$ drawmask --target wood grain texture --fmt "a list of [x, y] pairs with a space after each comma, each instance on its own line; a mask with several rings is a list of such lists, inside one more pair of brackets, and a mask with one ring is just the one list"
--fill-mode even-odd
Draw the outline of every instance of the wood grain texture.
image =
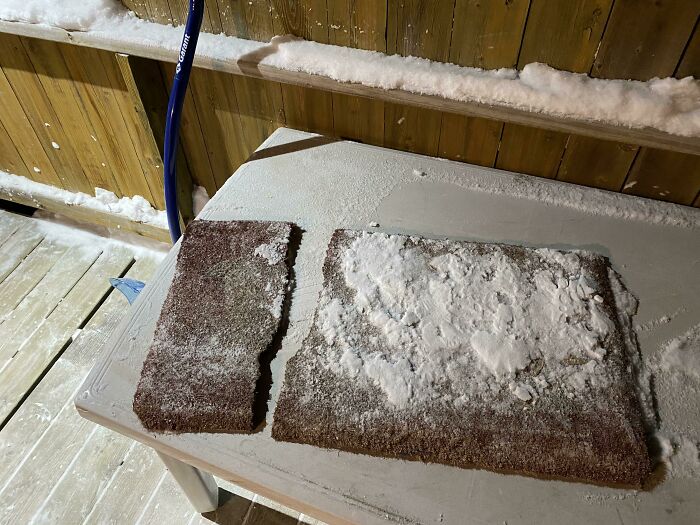
[[[393, 102], [397, 102], [459, 114], [499, 120], [564, 132], [596, 137], [608, 140], [621, 141], [687, 153], [696, 154], [700, 151], [700, 138], [679, 136], [651, 129], [636, 129], [583, 120], [577, 120], [499, 106], [467, 102], [399, 90], [389, 90], [356, 84], [342, 83], [327, 77], [283, 70], [246, 60], [218, 60], [211, 56], [197, 55], [195, 62], [198, 67], [240, 75], [255, 77], [288, 84], [314, 87], [325, 91], [336, 92]], [[76, 45], [129, 53], [137, 56], [169, 62], [176, 62], [176, 52], [152, 47], [119, 39], [98, 38], [89, 33], [70, 32], [59, 29], [21, 23], [0, 21], [0, 30], [60, 42], [70, 42]]]
[[664, 77], [673, 75], [700, 14], [700, 2], [693, 0], [664, 0], [652, 1], [616, 0], [591, 73], [595, 77], [647, 80], [653, 77]]
[[566, 134], [551, 131], [508, 124], [504, 128], [496, 164], [497, 168], [505, 170], [519, 172], [549, 178], [555, 178], [568, 138]]
[[29, 171], [23, 160], [12, 139], [2, 123], [0, 121], [0, 169], [6, 172], [27, 177], [30, 177]]
[[139, 11], [145, 11], [148, 19], [164, 24], [173, 24], [174, 22], [171, 10], [168, 0], [138, 0], [141, 5], [138, 6]]
[[439, 156], [452, 160], [456, 160], [484, 166], [493, 166], [497, 155], [503, 127], [503, 123], [498, 121], [458, 115], [443, 112], [439, 142]]
[[[203, 134], [206, 130], [200, 121], [192, 90], [188, 88], [183, 106], [180, 124], [180, 147], [186, 159], [187, 165], [194, 183], [207, 189], [208, 195], [213, 195], [218, 188], [214, 175], [211, 161], [209, 157]], [[153, 70], [151, 63], [147, 63], [137, 67], [144, 74], [153, 75], [153, 82], [164, 83], [168, 92], [171, 87], [175, 69], [174, 64], [162, 62], [158, 64], [160, 71]], [[143, 101], [156, 137], [160, 136], [164, 137], [164, 124], [158, 124], [161, 120], [168, 105], [164, 107], [160, 97], [150, 102], [142, 95]], [[143, 81], [139, 80], [136, 84], [143, 86]], [[155, 77], [160, 73], [160, 79]], [[162, 148], [161, 141], [158, 148]], [[150, 92], [146, 89], [142, 91]]]
[[203, 130], [203, 137], [216, 185], [220, 188], [230, 176], [247, 158], [246, 152], [241, 138], [244, 132], [241, 124], [233, 81], [231, 76], [223, 73], [202, 69], [196, 69], [190, 80], [190, 88], [200, 124]]
[[[156, 133], [160, 133], [160, 138], [162, 143], [164, 133], [163, 129], [155, 128], [144, 105], [146, 101], [159, 95], [161, 100], [167, 96], [157, 68], [154, 64], [148, 64], [148, 71], [153, 73], [153, 79], [149, 78], [143, 85], [148, 85], [147, 94], [142, 95], [138, 88], [137, 83], [129, 57], [121, 54], [102, 54], [101, 59], [113, 88], [111, 94], [114, 98], [123, 120], [125, 137], [129, 137], [136, 154], [147, 185], [151, 193], [155, 207], [159, 209], [165, 209], [163, 190], [163, 163]], [[178, 170], [185, 170], [188, 180], [191, 180], [182, 152], [178, 150]], [[154, 118], [154, 123], [162, 122], [164, 113], [159, 112], [160, 118]], [[136, 59], [136, 63], [143, 63], [143, 59]]]
[[481, 0], [456, 0], [455, 6], [453, 34], [450, 48], [449, 61], [456, 64], [487, 69], [507, 68], [515, 67], [517, 60], [529, 7], [531, 0], [515, 0], [507, 2], [485, 2]]
[[[72, 80], [79, 87], [78, 94], [85, 112], [95, 132], [93, 140], [101, 145], [107, 167], [111, 169], [114, 180], [122, 195], [141, 195], [153, 205], [163, 208], [163, 202], [159, 186], [148, 184], [153, 172], [145, 171], [139, 157], [139, 152], [148, 149], [147, 135], [136, 130], [127, 127], [122, 114], [122, 110], [115, 96], [127, 94], [125, 83], [114, 84], [115, 79], [121, 80], [120, 76], [108, 75], [105, 65], [115, 73], [119, 69], [113, 55], [108, 52], [62, 45], [60, 51]], [[132, 136], [142, 138], [134, 144]]]
[[20, 263], [12, 274], [12, 278], [4, 280], [0, 285], [0, 291], [2, 295], [0, 301], [0, 316], [9, 315], [32, 290], [36, 287], [65, 252], [67, 248], [56, 245], [43, 239]]
[[[673, 141], [686, 141], [680, 151], [698, 152], [691, 139], [669, 138], [637, 130], [610, 130], [586, 123], [561, 124], [558, 119], [491, 108], [466, 108], [464, 104], [416, 95], [338, 83], [298, 73], [278, 72], [242, 63], [223, 67], [252, 78], [195, 71], [185, 105], [181, 133], [182, 151], [177, 171], [189, 170], [194, 181], [212, 194], [266, 136], [281, 125], [478, 164], [491, 165], [611, 189], [621, 186], [633, 155], [624, 148], [634, 143], [679, 149]], [[558, 68], [612, 78], [700, 74], [700, 40], [697, 27], [700, 4], [689, 0], [660, 0], [656, 2], [635, 2], [630, 0], [510, 1], [447, 0], [439, 2], [423, 0], [206, 0], [203, 30], [266, 41], [276, 34], [289, 33], [325, 43], [425, 57], [470, 66], [490, 68], [522, 66], [536, 60]], [[149, 137], [138, 135], [139, 122], [117, 94], [107, 99], [105, 80], [115, 87], [107, 55], [98, 53], [105, 74], [92, 70], [92, 60], [71, 62], [62, 50], [69, 75], [85, 85], [72, 87], [80, 100], [81, 110], [103, 150], [85, 150], [83, 141], [70, 144], [64, 129], [41, 129], [36, 109], [70, 131], [51, 104], [56, 100], [48, 81], [39, 82], [40, 94], [32, 93], [29, 101], [17, 95], [13, 115], [20, 109], [25, 115], [23, 135], [6, 123], [16, 119], [0, 115], [12, 148], [0, 143], [0, 161], [37, 180], [89, 192], [98, 182], [119, 193], [140, 193], [162, 208], [160, 168]], [[167, 24], [184, 24], [188, 0], [128, 0], [123, 3], [144, 18]], [[173, 67], [161, 63], [161, 81], [137, 81], [141, 98], [148, 98], [152, 82], [167, 91]], [[154, 137], [163, 135], [152, 117], [162, 114], [162, 107], [152, 110], [145, 104]], [[118, 107], [123, 118], [103, 123], [98, 112], [112, 113]], [[94, 157], [101, 157], [112, 173], [94, 172]], [[22, 62], [21, 56], [4, 58], [4, 47], [0, 51], [1, 66]], [[86, 35], [74, 34], [64, 39], [80, 44]], [[198, 62], [208, 68], [223, 68], [221, 63]], [[50, 166], [34, 174], [34, 163]], [[6, 80], [13, 91], [18, 74]], [[53, 140], [62, 146], [59, 151], [50, 147]], [[521, 131], [541, 127], [554, 131]], [[139, 181], [128, 178], [139, 169]], [[561, 138], [570, 132], [583, 134]]]
[[[385, 52], [387, 48], [385, 31], [387, 10], [384, 2], [369, 0], [327, 0], [329, 44]], [[377, 100], [336, 93], [332, 93], [333, 109], [333, 126], [335, 135], [376, 145], [382, 145], [384, 141], [384, 101]]]
[[683, 78], [691, 75], [697, 79], [700, 78], [700, 26], [696, 21], [696, 27], [685, 49], [682, 57], [674, 76], [678, 78]]
[[[577, 0], [573, 2], [549, 2], [542, 0], [531, 0], [529, 12], [518, 60], [518, 69], [534, 62], [543, 62], [555, 68], [582, 73], [589, 71], [612, 5], [612, 0]], [[505, 124], [496, 162], [498, 168], [551, 178], [556, 176], [568, 139], [565, 134], [510, 124]]]
[[[273, 29], [276, 35], [284, 35], [289, 34], [318, 42], [325, 43], [329, 41], [326, 0], [271, 0], [271, 10]], [[282, 85], [281, 89], [284, 106], [286, 123], [291, 127], [312, 131], [332, 134], [334, 125], [333, 120], [333, 101], [331, 93], [301, 86]]]
[[[125, 87], [125, 92], [122, 101], [122, 112], [133, 130], [132, 135], [143, 166], [147, 181], [155, 200], [157, 208], [165, 210], [164, 189], [164, 171], [163, 160], [165, 125], [165, 118], [167, 114], [168, 93], [157, 65], [138, 58], [118, 54], [110, 58], [117, 66], [120, 79]], [[185, 225], [194, 217], [191, 198], [193, 179], [183, 148], [179, 147], [176, 154], [176, 172], [179, 214]]]
[[[49, 271], [46, 277], [33, 288], [10, 313], [7, 318], [0, 326], [0, 376], [13, 361], [22, 343], [27, 337], [27, 333], [32, 334], [92, 265], [100, 254], [100, 249], [84, 248], [68, 250]], [[13, 400], [0, 398], [0, 427], [8, 414], [7, 409]], [[2, 383], [11, 383], [8, 376], [4, 376]]]
[[[387, 8], [387, 53], [405, 56], [416, 56], [444, 62], [449, 58], [454, 8], [454, 1], [432, 2], [425, 0], [389, 0]], [[441, 112], [397, 103], [385, 103], [384, 143], [387, 147], [437, 156], [442, 116]]]
[[556, 176], [558, 180], [620, 192], [626, 176], [634, 160], [638, 150], [636, 146], [627, 144], [608, 142], [588, 137], [570, 136], [560, 165]]
[[[73, 407], [73, 397], [82, 380], [93, 364], [96, 356], [95, 349], [102, 346], [126, 311], [128, 304], [120, 292], [112, 291], [104, 303], [92, 305], [96, 309], [79, 334], [60, 356], [0, 433], [0, 472], [4, 486], [0, 498], [11, 498], [15, 505], [14, 513], [8, 518], [13, 522], [19, 519], [24, 522], [81, 523], [102, 498], [121, 500], [118, 494], [106, 492], [114, 477], [125, 476], [132, 482], [128, 492], [138, 494], [147, 501], [148, 495], [140, 486], [138, 469], [131, 473], [120, 467], [132, 445], [131, 440], [106, 429], [99, 429], [81, 419]], [[149, 281], [157, 263], [149, 257], [140, 257], [128, 271], [127, 277]], [[180, 521], [167, 521], [168, 516], [161, 506], [159, 515], [167, 523], [186, 523], [192, 515], [192, 510]], [[114, 507], [108, 522], [118, 521], [121, 510]], [[25, 490], [28, 485], [33, 486], [31, 491]]]
[[692, 155], [686, 155], [648, 148], [644, 148], [639, 154], [626, 180], [623, 192], [635, 195], [682, 204], [691, 205], [700, 191], [700, 158]]
[[590, 69], [614, 0], [585, 0], [563, 1], [531, 0], [530, 8], [518, 62], [518, 70], [533, 62], [543, 62], [557, 69], [585, 73]]
[[149, 0], [121, 0], [121, 3], [127, 8], [132, 11], [140, 18], [144, 18], [149, 19], [150, 15], [148, 8]]
[[[244, 153], [247, 158], [273, 131], [286, 122], [282, 89], [279, 83], [244, 77], [234, 77], [234, 85], [242, 128], [245, 132], [242, 138], [244, 145]], [[219, 13], [223, 32], [230, 35], [267, 41], [274, 36], [271, 7], [267, 0], [260, 0], [245, 2], [235, 2], [219, 0]], [[226, 11], [221, 9], [222, 4], [226, 5]]]
[[8, 241], [13, 234], [19, 230], [25, 220], [24, 217], [11, 213], [5, 211], [0, 208], [0, 248]]
[[[63, 126], [63, 120], [58, 114], [46, 92], [25, 50], [19, 37], [0, 33], [0, 53], [3, 71], [24, 112], [32, 126], [45, 151], [51, 151], [49, 157], [56, 172], [65, 188], [74, 191], [92, 192], [94, 190], [87, 178], [75, 151], [75, 146]], [[53, 142], [64, 145], [58, 150], [52, 146]]]
[[386, 48], [386, 38], [387, 8], [386, 1], [366, 0], [327, 0], [328, 43], [336, 45], [384, 52]]
[[[5, 279], [25, 260], [44, 239], [44, 235], [39, 232], [29, 230], [25, 228], [19, 231], [14, 232], [10, 237], [0, 244], [0, 256], [2, 261], [0, 264], [0, 287], [2, 287]], [[4, 216], [0, 214], [0, 220], [4, 220]]]
[[57, 304], [45, 318], [40, 321], [29, 337], [22, 333], [23, 340], [16, 348], [16, 353], [8, 363], [0, 371], [0, 418], [0, 427], [4, 423], [46, 369], [56, 358], [71, 339], [72, 335], [92, 313], [96, 304], [100, 304], [112, 289], [108, 278], [122, 275], [133, 261], [132, 254], [123, 247], [103, 252]]
[[[690, 71], [697, 66], [698, 59], [693, 56], [692, 34], [700, 12], [700, 3], [686, 0], [668, 0], [653, 2], [635, 2], [627, 0], [616, 0], [591, 73], [595, 77], [646, 80], [656, 76], [663, 77], [682, 74], [681, 65]], [[686, 180], [687, 173], [670, 173], [676, 170], [692, 170], [691, 161], [682, 154], [661, 156], [642, 148], [634, 164], [635, 170], [629, 173], [631, 153], [621, 154], [625, 144], [608, 142], [602, 142], [596, 147], [596, 157], [585, 157], [577, 150], [578, 164], [594, 162], [597, 169], [593, 178], [585, 183], [596, 186], [601, 182], [605, 185], [609, 181], [613, 189], [619, 190], [618, 182], [627, 179], [628, 189], [641, 195], [687, 203], [692, 202], [693, 183]], [[668, 188], [669, 180], [675, 180], [673, 189]], [[567, 174], [563, 172], [560, 177], [566, 180]]]
[[[47, 151], [35, 132], [1, 67], [0, 69], [0, 125], [3, 129], [0, 133], [3, 137], [0, 141], [6, 145], [1, 147], [5, 153], [0, 153], [0, 162], [4, 162], [9, 168], [4, 171], [27, 176], [33, 180], [59, 187], [63, 186], [49, 157], [53, 152], [53, 148], [49, 147]], [[22, 167], [18, 166], [10, 145], [5, 143], [9, 140], [13, 143], [27, 170], [21, 173]], [[7, 129], [11, 130], [12, 136], [7, 133]], [[15, 169], [20, 171], [12, 171], [13, 164]]]
[[[450, 48], [449, 61], [458, 65], [490, 69], [515, 68], [529, 6], [529, 0], [522, 0], [511, 2], [483, 2], [479, 0], [457, 0], [455, 7], [453, 33]], [[504, 123], [497, 121], [444, 113], [442, 119], [439, 147], [439, 156], [455, 160], [459, 160], [485, 166], [494, 166]]]
[[[61, 52], [61, 44], [35, 39], [22, 38], [22, 44], [36, 72], [38, 78], [67, 135], [67, 140], [73, 147], [90, 187], [90, 195], [96, 187], [112, 190], [120, 197], [123, 193], [116, 181], [113, 169], [105, 152], [108, 148], [103, 148], [101, 143], [106, 143], [106, 132], [99, 124], [99, 118], [88, 102], [88, 89], [83, 83], [73, 81], [71, 74]], [[59, 147], [65, 147], [69, 145], [55, 140]]]

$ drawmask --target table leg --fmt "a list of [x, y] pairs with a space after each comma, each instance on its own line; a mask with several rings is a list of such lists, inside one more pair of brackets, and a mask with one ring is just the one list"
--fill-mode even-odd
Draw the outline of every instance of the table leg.
[[215, 510], [218, 506], [218, 487], [213, 476], [192, 466], [170, 456], [157, 452], [163, 462], [185, 494], [196, 511], [200, 513], [209, 512]]

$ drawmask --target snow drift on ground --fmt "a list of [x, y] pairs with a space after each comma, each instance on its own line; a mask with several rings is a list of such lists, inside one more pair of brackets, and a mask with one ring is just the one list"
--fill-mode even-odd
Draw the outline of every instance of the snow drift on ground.
[[32, 181], [24, 177], [0, 171], [0, 187], [5, 190], [35, 197], [42, 197], [60, 201], [72, 206], [80, 206], [120, 216], [136, 222], [148, 224], [158, 227], [167, 229], [167, 219], [165, 211], [155, 210], [147, 200], [141, 196], [125, 197], [119, 198], [112, 192], [99, 188], [95, 188], [95, 196], [91, 196], [81, 192], [73, 192]]
[[[520, 72], [513, 69], [484, 70], [441, 63], [413, 57], [389, 56], [381, 53], [315, 43], [287, 36], [274, 37], [269, 44], [220, 35], [204, 34], [200, 39], [198, 55], [217, 61], [232, 62], [243, 58], [288, 71], [297, 71], [329, 77], [335, 80], [386, 89], [399, 89], [461, 101], [508, 107], [560, 117], [602, 122], [633, 128], [653, 128], [682, 136], [700, 136], [700, 84], [691, 77], [655, 79], [646, 82], [594, 79], [586, 75], [559, 71], [540, 63], [527, 64]], [[0, 19], [48, 25], [87, 32], [95, 38], [167, 49], [176, 55], [182, 35], [182, 29], [140, 20], [114, 0], [88, 0], [80, 2], [69, 0], [4, 0], [0, 10]]]

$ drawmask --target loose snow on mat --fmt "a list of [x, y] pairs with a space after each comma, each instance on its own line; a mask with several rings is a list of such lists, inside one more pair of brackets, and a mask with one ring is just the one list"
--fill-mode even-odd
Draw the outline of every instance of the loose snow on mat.
[[[594, 79], [582, 74], [559, 71], [540, 63], [527, 64], [521, 71], [510, 69], [485, 70], [442, 63], [414, 57], [388, 56], [382, 53], [314, 43], [287, 36], [274, 37], [269, 44], [220, 35], [203, 34], [199, 39], [198, 55], [217, 61], [233, 62], [245, 58], [280, 69], [324, 76], [339, 81], [386, 89], [398, 89], [460, 101], [507, 107], [555, 116], [608, 123], [633, 128], [652, 128], [683, 136], [700, 136], [700, 85], [691, 77], [680, 79], [669, 78], [640, 81]], [[183, 29], [141, 20], [114, 0], [93, 0], [85, 2], [46, 0], [5, 0], [0, 10], [0, 19], [46, 25], [89, 33], [91, 37], [164, 49], [177, 56]]]
[[[490, 253], [479, 255], [474, 249], [441, 241], [421, 240], [424, 244], [450, 247], [445, 254], [433, 257], [418, 249], [404, 236], [361, 232], [343, 256], [342, 264], [345, 283], [354, 293], [354, 300], [346, 303], [322, 291], [316, 323], [332, 354], [327, 361], [331, 371], [353, 378], [361, 376], [369, 379], [385, 393], [390, 404], [399, 408], [447, 395], [457, 408], [475, 396], [495, 398], [505, 388], [520, 400], [534, 402], [554, 385], [570, 398], [607, 385], [612, 379], [602, 361], [606, 354], [604, 342], [616, 327], [602, 309], [603, 299], [595, 288], [596, 279], [586, 271], [577, 254], [545, 249], [533, 250], [543, 264], [531, 276], [498, 246]], [[377, 330], [369, 336], [370, 348], [364, 348], [355, 330], [363, 318]], [[446, 394], [435, 388], [443, 374], [450, 378], [451, 392]], [[517, 373], [528, 368], [528, 378]]]
[[269, 265], [274, 265], [283, 260], [286, 255], [286, 241], [283, 242], [276, 239], [274, 241], [268, 244], [261, 244], [255, 249], [254, 254], [267, 260]]
[[141, 196], [126, 197], [118, 198], [113, 192], [96, 187], [94, 197], [81, 192], [72, 192], [52, 186], [32, 181], [24, 177], [0, 171], [0, 188], [7, 191], [11, 194], [14, 192], [32, 197], [41, 197], [61, 201], [68, 205], [84, 207], [116, 215], [137, 222], [151, 225], [162, 228], [167, 228], [167, 217], [165, 211], [155, 210], [147, 200]]

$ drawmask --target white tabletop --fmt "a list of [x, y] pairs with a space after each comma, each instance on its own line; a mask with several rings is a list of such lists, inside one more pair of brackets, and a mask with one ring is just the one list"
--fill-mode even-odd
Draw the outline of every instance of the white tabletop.
[[[273, 365], [272, 397], [264, 430], [254, 435], [197, 434], [159, 435], [144, 430], [132, 409], [132, 397], [173, 272], [177, 249], [176, 245], [107, 344], [75, 402], [84, 416], [189, 463], [324, 521], [366, 523], [563, 523], [692, 523], [700, 514], [700, 479], [670, 478], [649, 491], [630, 491], [393, 459], [379, 458], [274, 441], [270, 435], [270, 425], [286, 362], [299, 348], [309, 329], [322, 280], [322, 260], [332, 231], [337, 228], [367, 229], [371, 222], [379, 223], [377, 230], [461, 239], [505, 242], [536, 247], [582, 248], [607, 255], [629, 289], [639, 298], [638, 337], [645, 360], [652, 360], [666, 340], [683, 334], [700, 320], [700, 211], [514, 174], [348, 142], [331, 141], [293, 130], [280, 129], [265, 141], [252, 160], [242, 166], [208, 204], [199, 218], [224, 220], [247, 219], [293, 221], [304, 230], [295, 268], [296, 277], [287, 335]], [[657, 380], [658, 407], [665, 431], [683, 433], [700, 442], [700, 401], [670, 380]], [[633, 212], [644, 220], [621, 217]], [[670, 323], [656, 321], [670, 315]]]

